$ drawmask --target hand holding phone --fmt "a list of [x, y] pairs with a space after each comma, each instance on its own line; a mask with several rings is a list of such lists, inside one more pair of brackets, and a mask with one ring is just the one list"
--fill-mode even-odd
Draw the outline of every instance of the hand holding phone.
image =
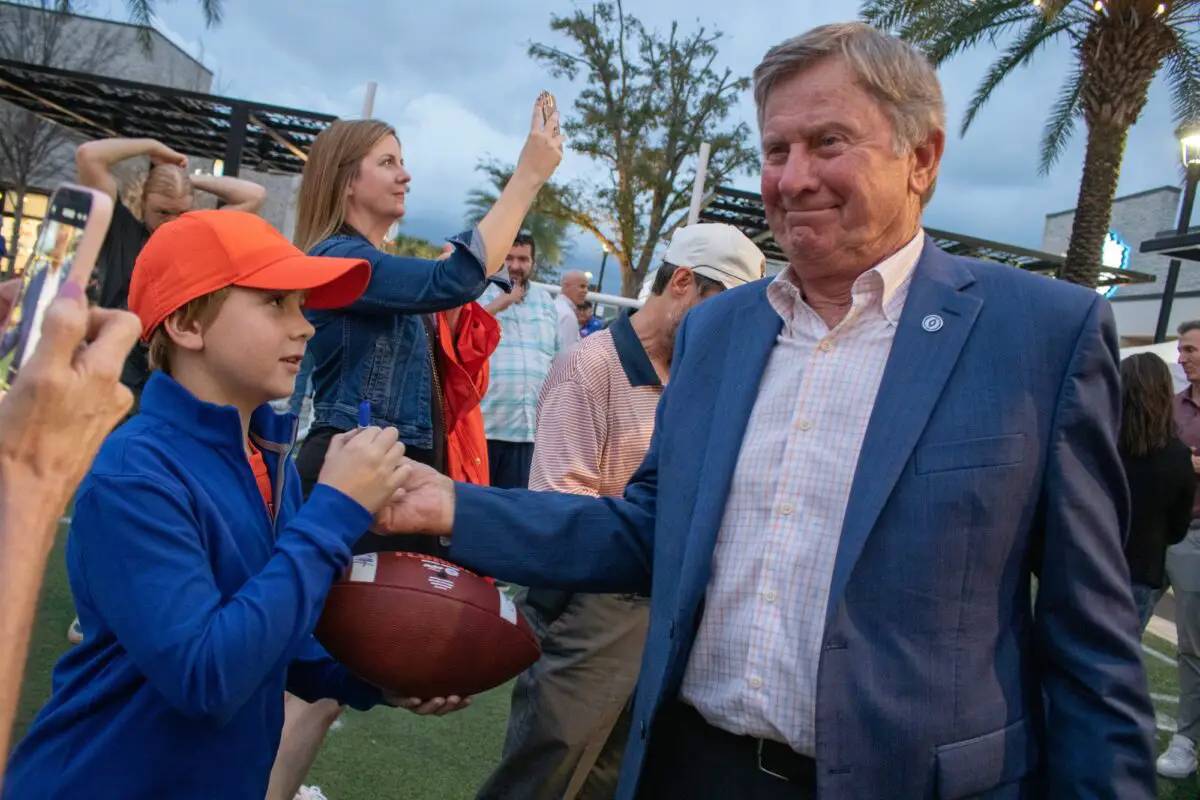
[[7, 392], [21, 369], [38, 347], [47, 310], [66, 282], [73, 282], [81, 289], [87, 285], [111, 220], [112, 201], [107, 194], [88, 188], [62, 183], [50, 197], [34, 249], [24, 268], [4, 324], [0, 329], [0, 397]]
[[530, 178], [540, 186], [550, 179], [562, 158], [564, 141], [559, 130], [559, 118], [555, 100], [549, 92], [543, 91], [538, 97], [534, 107], [530, 133], [519, 157], [514, 175]]

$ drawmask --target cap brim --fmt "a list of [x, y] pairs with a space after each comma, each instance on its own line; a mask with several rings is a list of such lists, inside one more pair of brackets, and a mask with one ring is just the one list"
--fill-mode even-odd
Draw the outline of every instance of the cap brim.
[[312, 309], [334, 309], [348, 306], [362, 295], [370, 281], [371, 267], [367, 260], [316, 256], [296, 255], [282, 259], [236, 282], [237, 286], [253, 289], [283, 291], [307, 291], [305, 306]]

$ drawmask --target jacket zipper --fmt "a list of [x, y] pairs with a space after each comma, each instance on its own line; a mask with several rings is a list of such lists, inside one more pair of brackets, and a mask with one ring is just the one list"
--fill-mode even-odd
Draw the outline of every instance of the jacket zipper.
[[[436, 356], [431, 336], [427, 335], [427, 349], [430, 361], [432, 379], [437, 403], [437, 412], [442, 422], [441, 429], [444, 436], [448, 437], [445, 417], [443, 396], [436, 361]], [[434, 337], [440, 335], [438, 328], [438, 321], [436, 315], [431, 315], [432, 328]]]

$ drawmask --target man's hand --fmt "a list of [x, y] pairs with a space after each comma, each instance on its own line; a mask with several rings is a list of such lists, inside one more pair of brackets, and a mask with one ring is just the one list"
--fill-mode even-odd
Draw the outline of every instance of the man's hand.
[[406, 469], [403, 483], [393, 495], [390, 503], [377, 514], [372, 531], [383, 534], [399, 534], [420, 533], [434, 535], [450, 535], [453, 526], [454, 512], [454, 482], [428, 466], [411, 461], [406, 458]]
[[384, 692], [385, 702], [394, 707], [407, 709], [418, 715], [429, 715], [442, 716], [468, 707], [471, 703], [471, 697], [461, 698], [453, 695], [447, 698], [436, 698], [426, 701], [416, 698], [404, 698]]
[[1200, 455], [1196, 455], [1194, 451], [1191, 458], [1194, 472], [1200, 475]]
[[527, 284], [522, 282], [513, 282], [511, 291], [507, 292], [502, 291], [484, 308], [488, 313], [494, 316], [517, 303], [523, 302], [527, 289]]
[[333, 437], [317, 481], [343, 493], [374, 514], [386, 505], [404, 482], [409, 470], [405, 464], [404, 445], [398, 441], [398, 431], [394, 428], [368, 427], [347, 432]]

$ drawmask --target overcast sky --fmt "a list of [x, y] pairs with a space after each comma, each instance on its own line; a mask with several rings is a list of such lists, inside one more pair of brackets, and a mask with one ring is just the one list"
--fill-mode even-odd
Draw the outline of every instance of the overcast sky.
[[[412, 3], [382, 3], [366, 0], [226, 0], [224, 24], [205, 30], [196, 0], [159, 3], [162, 27], [216, 73], [213, 91], [268, 103], [308, 109], [350, 117], [360, 115], [366, 82], [379, 82], [374, 115], [397, 126], [413, 181], [406, 230], [436, 241], [461, 228], [465, 194], [480, 182], [474, 167], [479, 158], [492, 156], [513, 162], [527, 131], [532, 101], [543, 87], [551, 89], [568, 109], [578, 88], [549, 78], [526, 54], [530, 40], [562, 44], [548, 29], [552, 12], [565, 13], [572, 7], [562, 0], [509, 0], [503, 3], [464, 0]], [[1082, 123], [1063, 160], [1047, 178], [1038, 177], [1037, 167], [1041, 129], [1072, 56], [1064, 45], [1042, 52], [1032, 69], [1019, 72], [998, 91], [965, 138], [957, 136], [964, 107], [995, 51], [986, 45], [941, 69], [951, 130], [938, 191], [924, 218], [929, 226], [1031, 247], [1040, 247], [1045, 214], [1074, 207], [1084, 147]], [[724, 0], [627, 0], [625, 8], [651, 26], [665, 28], [675, 19], [688, 31], [701, 25], [725, 31], [719, 64], [747, 76], [769, 46], [821, 23], [854, 19], [857, 0], [757, 0], [736, 5]], [[1156, 82], [1148, 106], [1130, 135], [1119, 191], [1122, 195], [1180, 181], [1177, 150], [1166, 87]], [[580, 237], [573, 260], [585, 266], [599, 262], [600, 249], [592, 239]], [[569, 151], [559, 172], [568, 177], [588, 174], [591, 164]], [[98, 10], [123, 17], [123, 0], [98, 0]], [[753, 102], [748, 92], [736, 113], [753, 124]], [[742, 175], [733, 183], [757, 191], [758, 175]]]

